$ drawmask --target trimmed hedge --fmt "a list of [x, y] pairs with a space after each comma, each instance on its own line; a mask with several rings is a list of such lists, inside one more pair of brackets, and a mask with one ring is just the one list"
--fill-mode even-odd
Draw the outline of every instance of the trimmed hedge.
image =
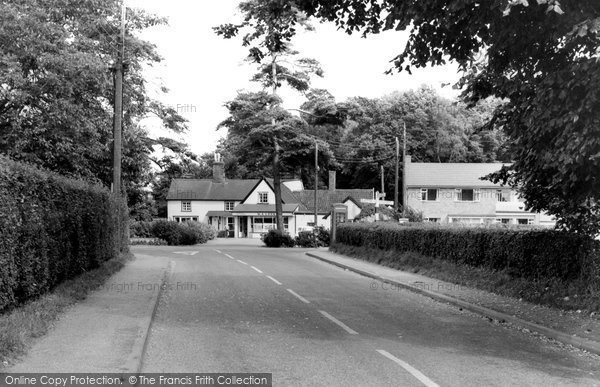
[[0, 311], [16, 305], [46, 292], [65, 280], [97, 267], [103, 262], [115, 257], [126, 247], [128, 238], [127, 219], [128, 213], [125, 200], [116, 200], [108, 190], [100, 186], [72, 179], [8, 159], [0, 155]]
[[480, 228], [427, 225], [369, 224], [340, 224], [336, 234], [336, 243], [353, 246], [401, 252], [412, 252], [457, 263], [497, 270], [506, 270], [510, 275], [536, 280], [554, 278], [566, 281], [585, 280], [592, 284], [600, 280], [598, 247], [598, 242], [582, 235], [553, 230], [537, 229]]

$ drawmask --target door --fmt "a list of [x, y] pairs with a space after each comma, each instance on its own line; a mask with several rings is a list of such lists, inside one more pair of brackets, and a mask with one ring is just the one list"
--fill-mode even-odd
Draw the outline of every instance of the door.
[[248, 217], [246, 216], [244, 216], [239, 218], [239, 222], [240, 237], [245, 238], [249, 237], [248, 236]]

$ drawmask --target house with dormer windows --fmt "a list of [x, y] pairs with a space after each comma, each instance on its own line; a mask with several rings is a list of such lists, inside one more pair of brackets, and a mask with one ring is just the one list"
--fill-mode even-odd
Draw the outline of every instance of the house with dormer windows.
[[515, 190], [511, 189], [481, 178], [500, 170], [505, 164], [499, 163], [413, 163], [410, 156], [406, 156], [406, 178], [407, 200], [408, 206], [422, 212], [425, 220], [431, 222], [476, 224], [497, 223], [519, 225], [531, 225], [554, 226], [555, 220], [546, 214], [533, 212], [527, 210], [524, 202]]
[[[224, 172], [224, 164], [217, 155], [213, 164], [213, 179], [173, 179], [167, 197], [167, 207], [168, 219], [179, 222], [196, 221], [207, 223], [219, 231], [220, 236], [240, 238], [258, 238], [269, 230], [276, 227], [275, 214], [275, 198], [272, 179], [226, 179]], [[281, 187], [284, 228], [291, 236], [296, 236], [299, 232], [312, 230], [315, 224], [314, 190], [305, 190], [300, 180], [283, 181]], [[317, 190], [317, 226], [328, 228], [330, 223], [329, 215], [334, 205], [341, 205], [347, 208], [345, 218], [350, 221], [361, 211], [360, 199], [373, 199], [373, 190], [366, 189], [337, 190], [335, 186], [335, 171], [330, 171], [329, 188]]]

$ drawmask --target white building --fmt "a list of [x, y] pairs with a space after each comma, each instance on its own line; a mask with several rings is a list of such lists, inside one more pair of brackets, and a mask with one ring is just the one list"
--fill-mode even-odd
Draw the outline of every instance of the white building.
[[[200, 221], [211, 225], [220, 231], [220, 236], [240, 238], [258, 238], [276, 225], [275, 218], [275, 198], [272, 180], [263, 178], [246, 180], [238, 179], [229, 180], [225, 178], [223, 162], [217, 158], [213, 165], [213, 179], [173, 179], [167, 197], [167, 209], [169, 221]], [[312, 230], [314, 226], [314, 190], [304, 190], [302, 183], [297, 180], [283, 182], [281, 186], [284, 226], [291, 236], [297, 236], [299, 232]], [[347, 209], [346, 220], [352, 220], [361, 210], [360, 199], [373, 199], [373, 189], [336, 190], [335, 185], [335, 171], [330, 171], [330, 182], [328, 190], [318, 190], [317, 224], [326, 228], [330, 225], [329, 215], [334, 204], [343, 203]]]
[[406, 181], [408, 206], [422, 212], [426, 221], [446, 223], [468, 223], [472, 224], [495, 223], [531, 225], [554, 226], [555, 220], [546, 214], [527, 211], [525, 204], [516, 191], [481, 178], [501, 169], [504, 164], [500, 163], [412, 163], [410, 156], [406, 158]]

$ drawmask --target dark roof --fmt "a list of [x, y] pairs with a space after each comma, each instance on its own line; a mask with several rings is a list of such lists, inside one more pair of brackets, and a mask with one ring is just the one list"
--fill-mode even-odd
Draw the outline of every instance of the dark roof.
[[[318, 200], [318, 213], [327, 213], [331, 211], [332, 207], [335, 203], [342, 203], [352, 198], [354, 202], [358, 204], [361, 199], [373, 199], [373, 189], [336, 189], [335, 191], [325, 190], [317, 190]], [[308, 212], [314, 212], [314, 190], [295, 191], [294, 194], [304, 206], [304, 210]]]
[[471, 187], [475, 188], [482, 187], [497, 187], [501, 186], [486, 180], [480, 180], [480, 178], [492, 173], [500, 170], [504, 164], [500, 163], [407, 163], [406, 175], [407, 187], [420, 187], [424, 188], [431, 187]]
[[[204, 200], [227, 201], [244, 201], [248, 196], [263, 179], [233, 179], [218, 183], [211, 179], [174, 179], [171, 183], [166, 199], [169, 200]], [[297, 203], [297, 199], [286, 186], [281, 184], [282, 201], [285, 203]], [[265, 179], [272, 189], [273, 187], [272, 179]]]
[[[240, 204], [234, 207], [233, 213], [239, 213], [270, 212], [275, 213], [275, 204]], [[283, 204], [282, 209], [284, 213], [292, 213], [298, 208], [299, 204], [294, 203], [292, 204]]]

